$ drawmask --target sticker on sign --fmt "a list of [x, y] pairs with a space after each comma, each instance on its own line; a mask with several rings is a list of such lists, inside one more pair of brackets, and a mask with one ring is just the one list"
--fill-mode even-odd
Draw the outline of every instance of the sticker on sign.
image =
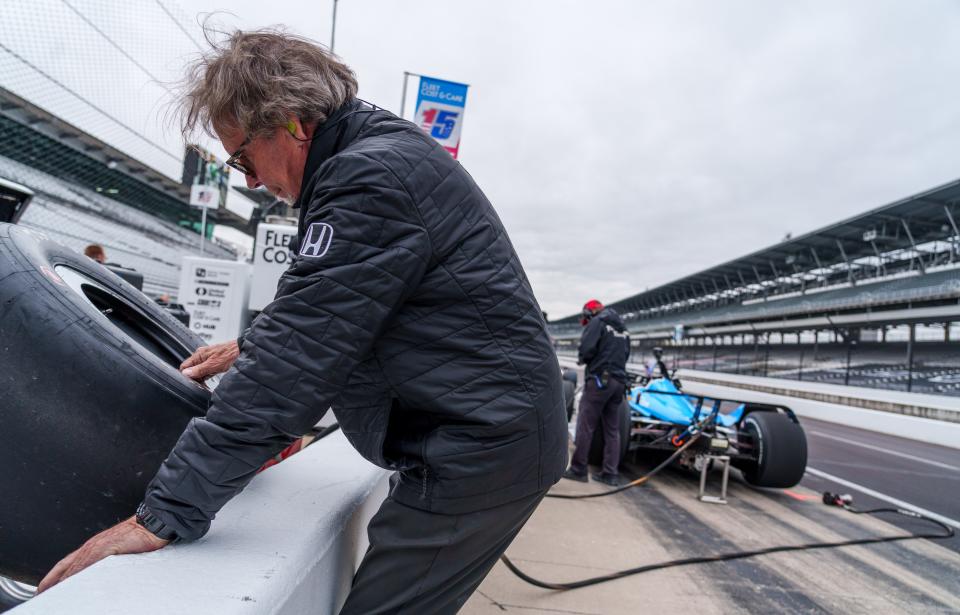
[[216, 209], [219, 204], [219, 198], [220, 192], [217, 188], [200, 184], [194, 184], [191, 188], [190, 205], [196, 207], [210, 209]]

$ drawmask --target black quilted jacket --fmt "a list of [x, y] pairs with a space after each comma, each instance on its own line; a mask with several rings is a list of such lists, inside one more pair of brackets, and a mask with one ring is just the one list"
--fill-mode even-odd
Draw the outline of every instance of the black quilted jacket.
[[346, 436], [363, 456], [379, 466], [397, 471], [391, 495], [403, 504], [440, 513], [461, 513], [492, 507], [539, 492], [557, 481], [565, 466], [567, 433], [560, 372], [537, 301], [497, 214], [467, 172], [417, 126], [354, 100], [318, 127], [305, 169], [296, 260], [280, 280], [275, 300], [257, 317], [243, 341], [241, 356], [216, 389], [206, 418], [192, 421], [148, 488], [145, 506], [187, 541], [203, 535], [219, 508], [248, 483], [259, 466], [313, 426], [331, 406]]

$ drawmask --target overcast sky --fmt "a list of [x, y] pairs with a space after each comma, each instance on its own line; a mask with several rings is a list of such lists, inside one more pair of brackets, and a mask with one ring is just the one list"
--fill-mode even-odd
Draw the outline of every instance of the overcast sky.
[[[818, 2], [641, 1], [339, 0], [335, 49], [358, 74], [361, 97], [398, 112], [404, 70], [470, 84], [459, 159], [488, 195], [506, 225], [543, 308], [554, 318], [574, 313], [588, 297], [609, 302], [778, 242], [789, 232], [797, 235], [960, 177], [956, 151], [960, 142], [960, 1]], [[246, 28], [277, 24], [329, 44], [332, 1], [179, 0], [187, 14], [225, 8], [237, 17], [222, 16], [221, 23]]]

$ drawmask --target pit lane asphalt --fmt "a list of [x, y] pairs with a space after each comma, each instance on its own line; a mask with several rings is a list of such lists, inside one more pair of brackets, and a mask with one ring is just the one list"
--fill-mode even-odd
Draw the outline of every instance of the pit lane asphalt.
[[[852, 495], [857, 508], [898, 507], [890, 501], [878, 498], [859, 489], [863, 488], [936, 514], [950, 521], [958, 535], [938, 543], [960, 554], [960, 450], [800, 416], [800, 421], [805, 430], [808, 446], [808, 472], [801, 481], [802, 485], [818, 492], [828, 491]], [[748, 399], [757, 394], [732, 387], [702, 384], [690, 381], [685, 387], [687, 392], [721, 396], [730, 399]], [[899, 527], [911, 529], [916, 527], [911, 521], [892, 517], [890, 521]], [[812, 402], [795, 398], [789, 405], [802, 414], [800, 406]], [[561, 362], [571, 368], [576, 364], [564, 358]], [[582, 379], [582, 367], [577, 371]]]
[[[688, 381], [684, 390], [695, 394], [714, 395], [730, 399], [744, 399], [769, 402], [781, 397], [798, 415], [807, 437], [808, 449], [808, 471], [801, 484], [819, 492], [850, 493], [857, 508], [898, 507], [891, 499], [937, 514], [950, 523], [956, 532], [960, 531], [960, 450], [804, 417], [804, 406], [820, 402], [754, 392], [727, 386], [711, 385]], [[960, 554], [960, 537], [956, 536], [950, 540], [937, 542]], [[894, 517], [889, 520], [899, 527], [912, 528], [911, 522]], [[887, 496], [886, 500], [865, 493], [863, 489]]]
[[[744, 613], [882, 613], [891, 612], [936, 613], [960, 612], [960, 559], [955, 548], [945, 548], [944, 541], [921, 540], [785, 553], [699, 566], [671, 568], [568, 592], [544, 590], [523, 583], [498, 564], [462, 611], [468, 615], [485, 615], [504, 612], [597, 614], [651, 612]], [[697, 476], [673, 467], [642, 487], [605, 498], [578, 501], [545, 499], [507, 552], [528, 574], [550, 581], [571, 581], [654, 562], [775, 546], [894, 535], [903, 533], [886, 518], [857, 515], [820, 503], [819, 491], [852, 492], [857, 506], [890, 505], [810, 474], [794, 489], [757, 489], [746, 484], [738, 471], [731, 472], [727, 506], [697, 502]], [[801, 418], [808, 435], [810, 467], [845, 480], [947, 515], [954, 514], [950, 490], [956, 491], [957, 451], [913, 441]], [[605, 487], [562, 480], [555, 488], [560, 493], [591, 492]], [[749, 391], [715, 387], [712, 394], [736, 400]], [[653, 464], [641, 461], [629, 464], [629, 479], [644, 474]], [[707, 490], [717, 491], [719, 479], [714, 471]], [[911, 531], [930, 531], [925, 524], [908, 526]]]
[[[598, 615], [645, 612], [714, 614], [743, 613], [960, 613], [960, 554], [942, 547], [942, 541], [910, 540], [899, 542], [808, 551], [794, 551], [720, 563], [668, 568], [567, 592], [546, 590], [523, 583], [498, 563], [462, 611], [466, 615], [493, 615], [505, 612]], [[904, 533], [884, 518], [853, 514], [821, 502], [818, 492], [802, 484], [790, 489], [757, 489], [746, 484], [738, 471], [731, 472], [727, 506], [697, 501], [698, 475], [673, 466], [642, 486], [608, 497], [585, 500], [545, 499], [507, 551], [512, 560], [529, 575], [552, 582], [569, 582], [646, 564], [768, 547], [896, 535]], [[601, 492], [606, 486], [562, 480], [554, 488], [558, 494]], [[656, 461], [640, 459], [627, 465], [624, 478], [634, 478], [647, 472]], [[719, 472], [713, 471], [707, 488], [712, 493], [719, 489]], [[833, 455], [820, 455], [816, 441], [810, 446], [822, 466]], [[847, 460], [847, 450], [841, 448], [837, 456]], [[927, 531], [924, 524], [909, 529]], [[868, 502], [855, 494], [860, 506]]]
[[[709, 582], [714, 592], [709, 601], [723, 612], [769, 613], [778, 612], [831, 613], [850, 612], [955, 612], [960, 590], [960, 555], [942, 548], [944, 541], [911, 540], [903, 542], [787, 553], [679, 569], [684, 574]], [[631, 490], [624, 495], [657, 542], [675, 558], [725, 553], [777, 545], [810, 543], [898, 534], [902, 532], [887, 525], [888, 517], [874, 518], [851, 514], [823, 503], [805, 482], [792, 489], [756, 489], [746, 484], [738, 472], [732, 473], [727, 506], [705, 505], [694, 500], [697, 479], [692, 473], [675, 468], [657, 478], [646, 488]], [[928, 526], [908, 521], [905, 529], [928, 531]], [[711, 492], [718, 490], [718, 475], [712, 473], [709, 486]], [[642, 463], [630, 467], [638, 475], [650, 468]], [[855, 494], [857, 504], [866, 508], [868, 502]]]
[[[807, 418], [800, 418], [808, 441], [808, 467], [927, 510], [960, 523], [960, 450], [935, 445]], [[856, 507], [865, 508], [888, 506], [892, 504], [825, 477], [808, 472], [800, 484], [818, 492], [827, 491], [852, 494]], [[960, 535], [939, 543], [960, 554]], [[890, 522], [908, 529], [916, 526], [911, 522], [894, 518]]]

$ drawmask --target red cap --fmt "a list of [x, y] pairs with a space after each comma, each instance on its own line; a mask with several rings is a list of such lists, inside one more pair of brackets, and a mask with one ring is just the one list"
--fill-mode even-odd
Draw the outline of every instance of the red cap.
[[591, 299], [584, 304], [583, 309], [585, 311], [598, 312], [602, 310], [604, 306], [601, 302], [595, 299]]
[[591, 299], [584, 304], [582, 312], [581, 323], [582, 327], [586, 325], [591, 317], [603, 310], [603, 304], [599, 301], [595, 299]]

